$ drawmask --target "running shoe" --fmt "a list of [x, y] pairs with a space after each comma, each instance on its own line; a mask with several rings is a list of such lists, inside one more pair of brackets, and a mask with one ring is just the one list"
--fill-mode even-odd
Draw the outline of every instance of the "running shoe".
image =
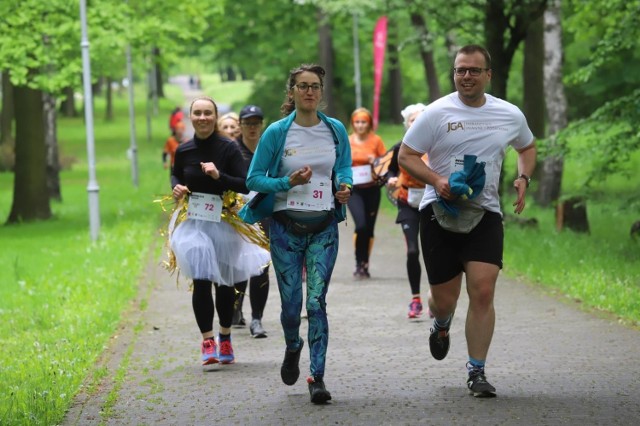
[[307, 377], [307, 381], [309, 389], [310, 397], [311, 402], [315, 404], [323, 404], [332, 399], [330, 392], [326, 388], [322, 378]]
[[409, 306], [408, 318], [413, 319], [415, 319], [421, 317], [423, 310], [423, 306], [420, 299], [418, 298], [413, 298]]
[[235, 361], [235, 357], [230, 338], [226, 340], [219, 340], [219, 362], [222, 364], [233, 364]]
[[449, 328], [441, 330], [436, 327], [434, 320], [434, 325], [430, 331], [429, 344], [431, 353], [433, 357], [437, 360], [441, 360], [445, 358], [449, 350], [450, 345]]
[[485, 374], [483, 369], [473, 369], [469, 371], [469, 375], [467, 381], [467, 386], [469, 390], [469, 393], [475, 397], [482, 398], [491, 398], [496, 396], [496, 389], [492, 385], [487, 382]]
[[291, 351], [286, 348], [284, 359], [281, 368], [281, 376], [283, 383], [290, 386], [296, 383], [298, 379], [300, 374], [299, 363], [301, 352], [304, 345], [304, 341], [300, 338], [300, 345], [298, 349]]
[[239, 309], [234, 309], [234, 311], [232, 319], [232, 326], [237, 327], [244, 327], [246, 326], [246, 322], [243, 315], [242, 311]]
[[202, 361], [202, 365], [208, 365], [220, 362], [217, 356], [217, 349], [215, 341], [212, 339], [205, 339], [201, 344]]
[[253, 338], [264, 338], [268, 337], [266, 331], [263, 327], [260, 319], [253, 319], [250, 324], [250, 333]]

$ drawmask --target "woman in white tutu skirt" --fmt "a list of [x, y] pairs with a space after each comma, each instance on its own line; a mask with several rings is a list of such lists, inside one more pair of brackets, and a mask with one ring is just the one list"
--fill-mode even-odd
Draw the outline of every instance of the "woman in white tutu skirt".
[[[235, 361], [231, 340], [231, 328], [234, 300], [234, 284], [260, 274], [270, 261], [269, 252], [245, 239], [228, 223], [221, 220], [222, 196], [225, 191], [248, 193], [245, 182], [246, 170], [241, 152], [236, 143], [217, 132], [217, 106], [211, 98], [201, 96], [193, 101], [190, 108], [190, 117], [195, 133], [193, 139], [180, 145], [176, 153], [171, 181], [174, 199], [179, 200], [188, 195], [189, 203], [186, 220], [182, 221], [171, 234], [170, 245], [182, 274], [193, 280], [192, 304], [197, 323], [203, 338], [201, 346], [202, 364], [207, 365], [215, 363], [229, 364]], [[214, 337], [213, 320], [216, 308], [220, 325], [217, 343]], [[212, 292], [215, 288], [215, 306]]]

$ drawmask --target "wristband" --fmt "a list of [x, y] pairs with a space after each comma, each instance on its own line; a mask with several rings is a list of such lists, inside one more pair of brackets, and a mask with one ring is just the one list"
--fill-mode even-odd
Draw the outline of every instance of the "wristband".
[[526, 183], [526, 187], [528, 188], [530, 184], [531, 180], [531, 178], [525, 174], [520, 174], [518, 177], [518, 179], [524, 179]]

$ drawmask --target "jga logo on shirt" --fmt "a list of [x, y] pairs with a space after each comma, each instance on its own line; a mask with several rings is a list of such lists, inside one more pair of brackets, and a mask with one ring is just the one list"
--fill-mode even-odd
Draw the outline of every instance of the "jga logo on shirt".
[[463, 122], [451, 122], [447, 123], [447, 133], [454, 131], [459, 129], [464, 130], [464, 126]]

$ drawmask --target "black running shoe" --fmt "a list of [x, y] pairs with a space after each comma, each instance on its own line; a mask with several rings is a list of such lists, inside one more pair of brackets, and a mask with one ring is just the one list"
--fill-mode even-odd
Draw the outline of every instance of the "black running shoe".
[[323, 380], [319, 378], [309, 377], [307, 381], [309, 387], [310, 397], [311, 402], [315, 404], [324, 404], [328, 401], [332, 399], [330, 392], [326, 388]]
[[300, 338], [300, 345], [298, 349], [294, 351], [291, 351], [286, 349], [284, 359], [281, 368], [281, 376], [282, 380], [285, 384], [290, 386], [295, 384], [298, 379], [300, 374], [299, 363], [301, 352], [304, 345], [304, 341]]
[[430, 351], [433, 357], [437, 360], [443, 360], [448, 353], [450, 345], [449, 329], [439, 330], [435, 326], [431, 328], [430, 333], [429, 341]]
[[467, 386], [470, 392], [474, 397], [483, 398], [489, 398], [496, 397], [496, 389], [492, 385], [487, 382], [484, 370], [470, 370], [467, 382]]
[[232, 326], [235, 327], [241, 328], [246, 326], [246, 321], [241, 310], [237, 309], [234, 309], [232, 320]]

